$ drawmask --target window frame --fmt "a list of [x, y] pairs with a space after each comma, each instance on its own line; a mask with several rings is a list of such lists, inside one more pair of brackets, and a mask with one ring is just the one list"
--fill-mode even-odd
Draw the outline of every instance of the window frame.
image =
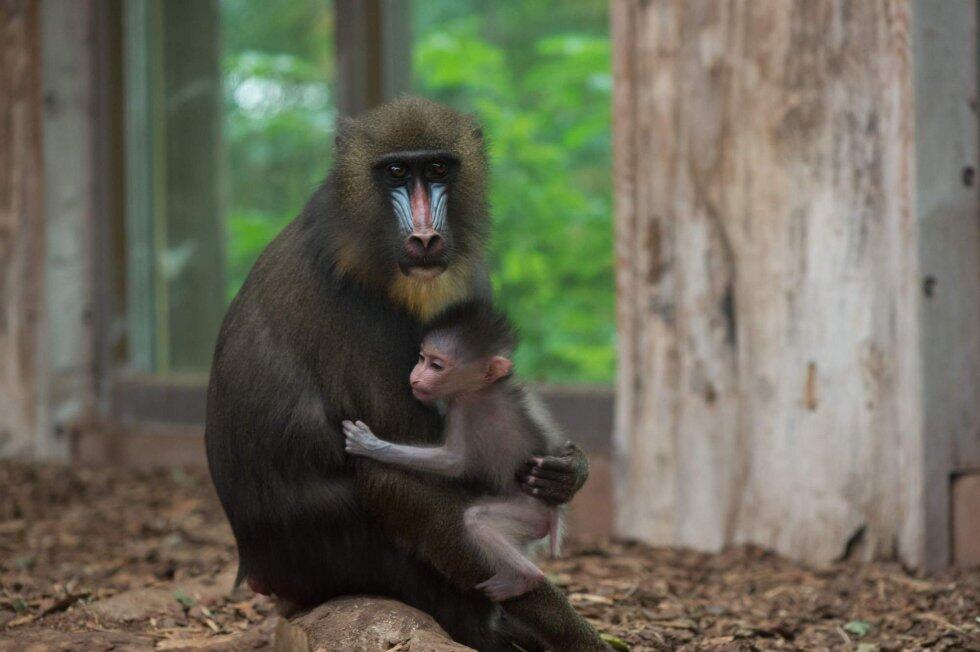
[[[126, 84], [134, 82], [133, 74], [148, 65], [148, 50], [127, 49], [124, 30], [134, 29], [140, 15], [128, 20], [121, 0], [95, 0], [92, 30], [93, 88], [95, 97], [92, 127], [95, 146], [94, 158], [95, 242], [93, 280], [94, 365], [97, 411], [99, 422], [152, 429], [155, 424], [176, 424], [198, 428], [203, 426], [208, 373], [152, 373], [153, 342], [132, 346], [134, 338], [152, 339], [152, 330], [145, 322], [153, 316], [145, 304], [148, 276], [137, 271], [149, 269], [146, 230], [154, 228], [145, 217], [152, 212], [134, 202], [141, 199], [152, 202], [146, 193], [125, 193], [123, 183], [143, 187], [150, 171], [126, 151], [125, 141], [148, 132], [139, 122], [146, 114], [127, 105]], [[341, 115], [356, 114], [410, 89], [409, 63], [408, 2], [392, 0], [334, 0], [338, 81], [338, 108]], [[125, 55], [139, 55], [136, 66], [127, 71], [123, 64]], [[134, 4], [149, 8], [149, 1]]]

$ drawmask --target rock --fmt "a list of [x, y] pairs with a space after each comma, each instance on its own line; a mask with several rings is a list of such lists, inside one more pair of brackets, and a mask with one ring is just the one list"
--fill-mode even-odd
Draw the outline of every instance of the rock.
[[311, 610], [280, 620], [275, 636], [274, 652], [462, 652], [473, 649], [454, 642], [431, 616], [395, 600], [369, 596], [351, 596], [334, 599]]

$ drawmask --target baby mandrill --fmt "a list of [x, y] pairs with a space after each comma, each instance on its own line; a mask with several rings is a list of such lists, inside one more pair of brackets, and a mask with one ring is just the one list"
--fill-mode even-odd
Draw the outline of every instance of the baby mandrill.
[[394, 444], [379, 438], [362, 422], [343, 421], [347, 452], [403, 468], [466, 481], [485, 488], [485, 496], [466, 509], [463, 517], [468, 535], [494, 566], [494, 575], [476, 586], [495, 602], [525, 594], [545, 577], [542, 572], [525, 554], [532, 543], [550, 534], [552, 557], [559, 553], [559, 509], [523, 493], [516, 479], [517, 472], [531, 456], [553, 455], [560, 447], [556, 429], [549, 426], [525, 389], [510, 376], [516, 336], [505, 317], [484, 301], [467, 301], [450, 307], [429, 324], [423, 337], [419, 359], [409, 378], [414, 396], [425, 403], [444, 402], [446, 423], [443, 444], [435, 447]]

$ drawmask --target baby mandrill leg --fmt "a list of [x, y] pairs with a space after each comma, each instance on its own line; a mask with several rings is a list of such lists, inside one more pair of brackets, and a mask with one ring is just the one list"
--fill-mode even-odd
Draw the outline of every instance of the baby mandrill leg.
[[544, 579], [544, 573], [519, 550], [515, 543], [534, 539], [533, 532], [540, 529], [533, 521], [538, 514], [519, 505], [505, 502], [498, 502], [473, 506], [467, 509], [464, 516], [467, 531], [473, 540], [489, 559], [495, 569], [495, 575], [475, 586], [491, 599], [498, 602], [522, 595], [533, 588]]

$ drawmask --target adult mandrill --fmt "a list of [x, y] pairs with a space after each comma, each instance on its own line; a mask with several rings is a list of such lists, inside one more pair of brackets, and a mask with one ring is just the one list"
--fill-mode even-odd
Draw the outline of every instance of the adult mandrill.
[[[511, 640], [526, 649], [607, 650], [592, 628], [548, 581], [498, 607], [472, 588], [492, 575], [492, 568], [465, 536], [463, 513], [475, 494], [461, 485], [345, 456], [342, 420], [362, 419], [397, 442], [438, 443], [442, 430], [441, 416], [413, 398], [406, 382], [418, 354], [421, 322], [454, 301], [489, 293], [481, 249], [488, 229], [485, 153], [481, 133], [472, 121], [440, 105], [420, 99], [402, 99], [343, 125], [337, 140], [337, 165], [300, 215], [266, 248], [230, 307], [216, 345], [208, 396], [206, 441], [210, 472], [238, 543], [240, 576], [257, 590], [299, 605], [311, 605], [341, 594], [370, 593], [390, 596], [429, 612], [457, 640], [481, 650], [512, 650]], [[522, 480], [552, 502], [567, 502], [585, 480], [588, 465], [578, 448], [568, 447], [566, 455], [548, 458]]]

